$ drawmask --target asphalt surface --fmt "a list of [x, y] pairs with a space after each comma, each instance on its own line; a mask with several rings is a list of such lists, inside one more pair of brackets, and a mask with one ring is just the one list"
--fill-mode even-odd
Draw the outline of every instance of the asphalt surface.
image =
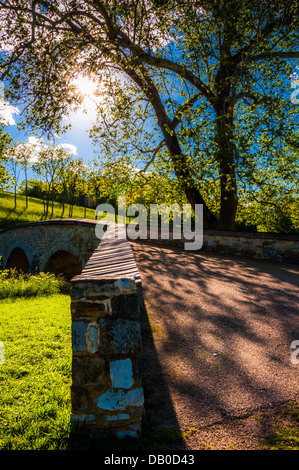
[[299, 266], [203, 252], [192, 252], [177, 248], [145, 242], [130, 242], [142, 281], [146, 309], [143, 313], [142, 325], [143, 333], [143, 380], [147, 412], [159, 425], [184, 429], [203, 427], [219, 422], [225, 418], [236, 418], [245, 417], [258, 410], [267, 409], [298, 398], [299, 364], [291, 363], [291, 343], [299, 338]]

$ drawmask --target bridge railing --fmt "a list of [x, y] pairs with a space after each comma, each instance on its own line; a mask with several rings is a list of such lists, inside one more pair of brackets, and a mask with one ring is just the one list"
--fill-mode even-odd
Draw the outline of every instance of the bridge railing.
[[[125, 227], [110, 224], [98, 247], [90, 258], [81, 274], [72, 279], [71, 300], [72, 326], [72, 414], [71, 419], [74, 428], [88, 430], [89, 435], [98, 436], [114, 433], [120, 437], [129, 435], [136, 436], [141, 427], [144, 397], [141, 381], [141, 353], [142, 349], [141, 338], [140, 315], [141, 281], [131, 248], [125, 236]], [[115, 227], [117, 231], [115, 238]]]

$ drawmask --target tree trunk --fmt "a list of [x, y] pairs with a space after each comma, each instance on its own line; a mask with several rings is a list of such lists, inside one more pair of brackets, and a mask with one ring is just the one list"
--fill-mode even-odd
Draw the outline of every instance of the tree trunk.
[[183, 190], [185, 191], [186, 196], [192, 207], [194, 209], [196, 204], [203, 204], [203, 229], [216, 229], [217, 225], [217, 218], [207, 206], [202, 197], [199, 190], [195, 187], [193, 179], [189, 171], [186, 159], [182, 152], [176, 133], [173, 127], [173, 123], [167, 115], [159, 93], [153, 82], [145, 69], [141, 69], [142, 76], [137, 74], [133, 69], [126, 67], [126, 72], [135, 82], [145, 94], [151, 103], [155, 111], [160, 129], [163, 135], [165, 143], [170, 154], [174, 166], [174, 170]]
[[43, 193], [43, 216], [44, 218], [46, 212], [45, 201], [45, 197]]
[[220, 230], [234, 230], [235, 220], [237, 209], [237, 195], [235, 174], [235, 170], [234, 166], [231, 162], [225, 161], [220, 161], [220, 186], [221, 192], [220, 205], [220, 209], [217, 228]]
[[216, 141], [218, 149], [218, 153], [217, 158], [219, 167], [220, 181], [220, 209], [217, 227], [220, 230], [234, 230], [235, 219], [237, 208], [237, 186], [235, 168], [235, 159], [234, 136], [233, 113], [232, 109], [226, 109], [226, 101], [220, 106], [219, 115], [217, 112], [216, 124], [217, 128]]
[[28, 208], [28, 183], [27, 172], [27, 168], [25, 165], [25, 188], [26, 204], [26, 211]]
[[65, 207], [68, 201], [67, 194], [67, 188], [64, 184], [63, 186], [63, 190], [62, 207], [62, 218], [64, 215], [65, 211]]
[[51, 213], [50, 218], [53, 218], [54, 206], [54, 191], [52, 186], [51, 195]]
[[203, 228], [207, 230], [210, 229], [212, 230], [217, 228], [217, 218], [208, 207], [202, 197], [199, 190], [194, 185], [193, 179], [189, 172], [185, 156], [182, 153], [180, 144], [174, 131], [172, 135], [166, 132], [164, 135], [166, 145], [170, 153], [174, 167], [175, 173], [182, 187], [191, 206], [194, 210], [196, 204], [203, 204]]
[[49, 217], [48, 216], [49, 202], [49, 192], [47, 192], [46, 197], [46, 207], [45, 218]]
[[14, 209], [18, 208], [17, 207], [17, 187], [15, 184], [14, 189]]

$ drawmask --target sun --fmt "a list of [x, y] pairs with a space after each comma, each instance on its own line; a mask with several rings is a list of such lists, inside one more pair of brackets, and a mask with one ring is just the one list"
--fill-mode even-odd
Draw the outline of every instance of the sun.
[[97, 87], [98, 89], [98, 84], [93, 80], [89, 77], [85, 75], [78, 75], [72, 82], [72, 84], [80, 94], [83, 98], [88, 97], [92, 98], [92, 97], [96, 95]]
[[95, 122], [99, 106], [104, 102], [105, 98], [101, 84], [101, 80], [99, 77], [95, 77], [88, 74], [79, 73], [71, 78], [70, 84], [72, 92], [79, 98], [76, 105], [70, 111], [69, 118], [73, 123], [77, 122], [80, 123], [85, 122], [88, 118], [88, 121]]

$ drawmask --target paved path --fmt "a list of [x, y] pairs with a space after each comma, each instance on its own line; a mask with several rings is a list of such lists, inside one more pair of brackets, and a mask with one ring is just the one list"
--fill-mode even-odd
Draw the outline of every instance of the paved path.
[[299, 365], [291, 364], [291, 342], [299, 339], [299, 266], [267, 262], [204, 252], [188, 252], [181, 249], [148, 243], [133, 242], [132, 247], [142, 280], [147, 314], [143, 318], [144, 344], [144, 358], [143, 373], [147, 408], [151, 410], [151, 416], [160, 424], [168, 427], [175, 426], [184, 429], [203, 427], [229, 417], [244, 417], [257, 410], [269, 408], [298, 397]]

